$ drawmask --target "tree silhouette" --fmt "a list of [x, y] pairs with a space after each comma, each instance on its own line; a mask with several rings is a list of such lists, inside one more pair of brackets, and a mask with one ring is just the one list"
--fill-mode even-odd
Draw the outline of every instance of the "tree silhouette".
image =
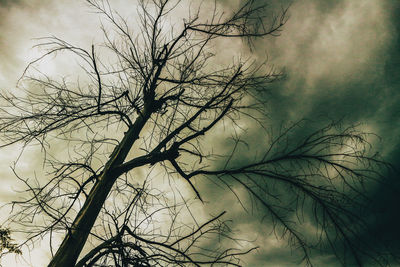
[[[307, 264], [311, 264], [311, 253], [314, 249], [330, 247], [340, 260], [350, 260], [361, 266], [365, 255], [379, 263], [384, 263], [386, 258], [359, 234], [369, 226], [367, 220], [360, 215], [359, 209], [364, 209], [368, 202], [366, 191], [370, 183], [380, 178], [380, 171], [386, 164], [370, 153], [366, 135], [355, 128], [333, 123], [321, 129], [306, 132], [302, 139], [292, 138], [296, 131], [307, 125], [303, 120], [270, 137], [265, 129], [264, 139], [246, 160], [241, 160], [241, 148], [248, 140], [240, 120], [255, 122], [262, 132], [265, 128], [266, 106], [263, 95], [269, 84], [283, 75], [251, 59], [244, 60], [232, 50], [233, 63], [226, 65], [219, 62], [218, 52], [212, 47], [221, 39], [242, 39], [251, 46], [254, 39], [278, 35], [287, 18], [285, 9], [275, 16], [268, 15], [266, 6], [250, 0], [231, 13], [224, 13], [216, 3], [208, 14], [200, 7], [191, 10], [178, 23], [173, 20], [182, 4], [180, 0], [140, 0], [137, 9], [137, 20], [134, 26], [111, 7], [108, 1], [87, 0], [88, 4], [108, 21], [103, 25], [104, 43], [87, 49], [76, 46], [56, 37], [43, 38], [38, 46], [47, 52], [27, 66], [21, 81], [28, 89], [16, 95], [9, 93], [1, 95], [2, 101], [0, 131], [4, 146], [20, 143], [25, 147], [36, 144], [41, 146], [47, 173], [45, 178], [30, 180], [19, 175], [15, 166], [14, 173], [27, 187], [30, 198], [12, 203], [15, 212], [10, 215], [10, 222], [21, 225], [29, 235], [27, 242], [35, 242], [44, 235], [50, 235], [50, 248], [53, 254], [53, 236], [61, 233], [65, 236], [48, 266], [164, 266], [170, 264], [179, 266], [220, 264], [240, 266], [240, 256], [256, 249], [238, 250], [231, 246], [208, 244], [210, 237], [236, 241], [229, 233], [229, 225], [222, 220], [224, 212], [199, 223], [195, 206], [206, 200], [207, 190], [194, 182], [197, 177], [204, 177], [232, 192], [244, 208], [254, 202], [270, 220], [276, 235], [285, 237], [293, 247], [300, 249]], [[39, 71], [40, 61], [61, 52], [68, 52], [75, 58], [86, 76], [73, 83], [66, 78], [57, 79]], [[216, 135], [219, 127], [224, 127], [234, 135], [227, 151], [214, 151], [207, 137]], [[170, 181], [178, 181], [181, 187], [163, 190], [152, 182], [153, 175]], [[315, 238], [311, 240], [301, 232], [303, 220], [310, 220], [315, 227]], [[50, 146], [67, 146], [67, 151], [53, 156]], [[190, 200], [181, 193], [189, 187], [195, 198]], [[150, 171], [145, 175], [139, 171], [144, 168]]]

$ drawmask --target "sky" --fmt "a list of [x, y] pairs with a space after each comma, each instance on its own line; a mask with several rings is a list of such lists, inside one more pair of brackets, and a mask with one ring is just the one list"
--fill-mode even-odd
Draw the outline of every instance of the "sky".
[[[270, 124], [276, 126], [306, 118], [312, 121], [313, 127], [325, 124], [331, 120], [342, 119], [345, 124], [359, 124], [363, 130], [374, 133], [381, 137], [373, 140], [373, 145], [383, 158], [397, 166], [400, 161], [400, 77], [400, 15], [400, 6], [396, 0], [339, 0], [335, 1], [315, 0], [293, 0], [290, 5], [288, 20], [279, 36], [255, 41], [250, 53], [260, 61], [268, 59], [268, 64], [284, 71], [285, 78], [271, 85], [267, 95]], [[36, 42], [34, 38], [55, 35], [87, 47], [100, 41], [99, 20], [82, 1], [16, 0], [0, 1], [0, 90], [15, 92], [17, 81], [28, 62], [41, 53], [32, 47]], [[251, 266], [284, 266], [297, 265], [296, 252], [292, 253], [285, 243], [275, 241], [266, 234], [260, 234], [263, 223], [250, 215], [241, 220], [240, 208], [236, 208], [232, 217], [240, 220], [236, 225], [261, 247], [256, 253], [246, 256], [246, 262]], [[400, 202], [400, 184], [395, 174], [387, 174], [392, 187], [383, 186], [374, 189], [373, 196], [382, 220], [375, 226], [376, 233], [385, 237], [400, 240], [399, 219], [396, 203]], [[20, 186], [8, 168], [18, 155], [18, 147], [0, 149], [0, 174], [2, 178], [0, 189], [0, 202], [5, 203], [15, 198], [14, 190]], [[45, 250], [39, 247], [31, 251], [31, 259], [35, 266], [44, 266], [47, 261]], [[46, 62], [45, 70], [51, 75], [60, 75], [68, 61], [60, 64]], [[221, 58], [230, 59], [230, 54], [223, 48], [230, 44], [232, 51], [247, 44], [234, 42], [220, 45]], [[318, 255], [315, 261], [326, 266], [337, 266], [331, 255]], [[32, 156], [30, 161], [21, 163], [24, 170], [40, 167], [40, 160]], [[269, 2], [273, 13], [289, 4], [287, 0]], [[132, 4], [127, 0], [111, 1], [117, 9]], [[17, 265], [14, 258], [6, 257], [4, 266], [24, 266], [21, 262]], [[226, 1], [220, 1], [226, 10], [239, 3]], [[225, 196], [220, 201], [228, 204], [232, 196]], [[393, 240], [393, 246], [399, 246]]]

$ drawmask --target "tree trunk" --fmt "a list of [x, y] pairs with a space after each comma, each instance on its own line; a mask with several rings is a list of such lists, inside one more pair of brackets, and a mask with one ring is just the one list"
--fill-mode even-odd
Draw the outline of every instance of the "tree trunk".
[[97, 217], [114, 183], [117, 177], [114, 177], [106, 173], [103, 173], [98, 181], [91, 190], [83, 206], [75, 219], [71, 228], [68, 232], [62, 243], [48, 266], [51, 267], [70, 267], [74, 266], [80, 254]]
[[115, 167], [123, 163], [131, 148], [134, 143], [139, 137], [140, 132], [152, 113], [152, 103], [149, 104], [145, 106], [141, 115], [137, 118], [135, 122], [125, 134], [120, 143], [116, 146], [98, 179], [96, 183], [91, 190], [83, 206], [76, 217], [71, 228], [67, 233], [63, 241], [48, 266], [49, 267], [73, 267], [75, 264], [85, 244], [90, 232], [107, 197], [120, 173], [113, 172]]

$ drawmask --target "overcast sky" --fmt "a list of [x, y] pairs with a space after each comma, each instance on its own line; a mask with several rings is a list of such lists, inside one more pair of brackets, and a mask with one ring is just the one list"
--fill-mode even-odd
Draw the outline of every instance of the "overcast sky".
[[[360, 124], [364, 130], [377, 133], [382, 139], [373, 143], [384, 158], [397, 165], [400, 161], [400, 41], [399, 37], [400, 17], [400, 7], [397, 0], [294, 0], [289, 10], [289, 19], [284, 27], [280, 37], [256, 41], [252, 50], [256, 57], [263, 59], [268, 58], [270, 64], [285, 71], [285, 79], [271, 86], [268, 97], [271, 125], [278, 125], [283, 122], [293, 122], [303, 118], [313, 120], [315, 124], [322, 125], [332, 119], [343, 119], [346, 124]], [[39, 55], [37, 50], [31, 48], [36, 43], [32, 38], [54, 35], [83, 46], [89, 47], [91, 43], [100, 41], [98, 28], [99, 20], [82, 1], [18, 0], [0, 0], [0, 89], [14, 91], [17, 81], [29, 60]], [[292, 256], [289, 249], [265, 236], [255, 242], [262, 248], [246, 259], [250, 266], [263, 266], [267, 263], [277, 266], [286, 266], [296, 264], [296, 253]], [[400, 200], [393, 191], [386, 188], [377, 188], [375, 194], [377, 205], [382, 213], [382, 221], [376, 227], [378, 233], [391, 235], [400, 239], [400, 231], [395, 226], [400, 224], [396, 205]], [[8, 169], [18, 154], [18, 149], [0, 149], [0, 174], [2, 181], [0, 188], [0, 203], [10, 201], [15, 195], [11, 189], [19, 186]], [[251, 216], [238, 223], [240, 229], [247, 229], [249, 238], [254, 238], [264, 225]], [[38, 248], [31, 253], [34, 266], [44, 266], [47, 261], [45, 251]], [[50, 75], [60, 75], [61, 67], [50, 63], [45, 68]], [[321, 264], [334, 266], [331, 255], [325, 255], [315, 260]], [[110, 1], [117, 9], [128, 6], [135, 0]], [[289, 2], [274, 0], [270, 6], [276, 10]], [[39, 161], [33, 160], [24, 164], [26, 169], [40, 165]], [[16, 266], [12, 259], [7, 258], [4, 266]], [[393, 188], [400, 189], [399, 184], [393, 175]], [[230, 8], [233, 4], [226, 0], [226, 9]], [[24, 262], [17, 266], [25, 266]]]

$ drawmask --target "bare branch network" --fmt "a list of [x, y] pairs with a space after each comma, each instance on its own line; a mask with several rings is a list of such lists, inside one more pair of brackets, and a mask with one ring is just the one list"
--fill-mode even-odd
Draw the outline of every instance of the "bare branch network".
[[[30, 197], [12, 204], [14, 211], [8, 220], [28, 233], [26, 244], [36, 244], [41, 237], [50, 236], [50, 248], [53, 256], [49, 266], [181, 266], [222, 265], [241, 266], [240, 256], [253, 251], [254, 247], [239, 249], [241, 242], [231, 235], [229, 224], [222, 220], [224, 213], [216, 214], [207, 220], [196, 218], [196, 208], [207, 200], [207, 189], [195, 184], [196, 178], [203, 177], [231, 191], [245, 209], [254, 202], [268, 219], [265, 223], [273, 226], [277, 238], [286, 238], [293, 247], [300, 250], [306, 264], [312, 265], [312, 251], [331, 250], [344, 265], [347, 260], [362, 267], [365, 256], [383, 265], [387, 258], [359, 235], [369, 226], [359, 211], [368, 205], [367, 189], [372, 181], [379, 181], [385, 163], [370, 153], [366, 135], [353, 127], [342, 127], [338, 122], [307, 134], [301, 140], [292, 138], [306, 124], [304, 120], [281, 131], [271, 139], [266, 133], [256, 152], [245, 160], [241, 159], [241, 146], [248, 141], [245, 131], [238, 122], [244, 120], [255, 122], [263, 132], [266, 116], [266, 106], [263, 95], [269, 84], [283, 75], [251, 59], [243, 60], [237, 55], [231, 64], [222, 65], [213, 46], [221, 39], [241, 39], [251, 45], [254, 39], [279, 35], [287, 18], [287, 8], [274, 16], [268, 15], [267, 5], [260, 5], [255, 1], [247, 1], [234, 12], [223, 12], [217, 2], [205, 16], [201, 6], [195, 9], [193, 3], [185, 18], [174, 24], [172, 17], [187, 1], [174, 0], [139, 0], [137, 6], [137, 22], [133, 25], [112, 8], [108, 1], [88, 0], [88, 4], [107, 21], [102, 25], [104, 43], [86, 48], [76, 46], [57, 37], [41, 38], [38, 46], [47, 52], [27, 66], [20, 83], [27, 88], [22, 94], [1, 93], [2, 105], [0, 111], [0, 133], [3, 147], [18, 143], [25, 147], [40, 143], [46, 169], [46, 178], [27, 179], [18, 175], [18, 163], [13, 169], [16, 176], [25, 184]], [[40, 61], [62, 52], [75, 58], [86, 76], [74, 84], [66, 78], [56, 79], [40, 72]], [[214, 152], [207, 138], [217, 135], [218, 128], [224, 125], [232, 128], [233, 140], [230, 153]], [[312, 239], [303, 233], [302, 223], [310, 220], [316, 229]], [[166, 177], [171, 187], [166, 191], [152, 182], [154, 177]], [[54, 156], [49, 146], [60, 145], [67, 147], [66, 152]], [[187, 185], [195, 199], [190, 200], [183, 192]], [[65, 236], [60, 246], [54, 239], [61, 234]], [[184, 181], [180, 189], [170, 181]], [[140, 169], [148, 170], [147, 177]]]

